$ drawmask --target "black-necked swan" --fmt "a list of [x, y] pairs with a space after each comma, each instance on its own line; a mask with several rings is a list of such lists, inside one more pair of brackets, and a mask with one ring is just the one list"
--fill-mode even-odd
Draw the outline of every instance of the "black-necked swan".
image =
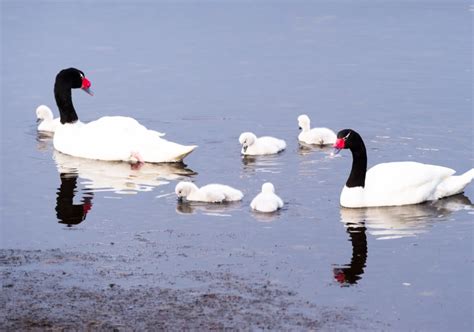
[[171, 142], [161, 138], [162, 134], [153, 130], [149, 130], [133, 118], [120, 116], [105, 116], [86, 124], [79, 121], [72, 102], [71, 89], [80, 88], [92, 95], [90, 88], [91, 84], [82, 71], [74, 68], [69, 68], [61, 71], [57, 74], [54, 89], [55, 97], [60, 115], [60, 121], [63, 125], [57, 127], [53, 140], [54, 148], [63, 153], [74, 156], [91, 159], [111, 161], [144, 162], [158, 163], [163, 162], [179, 162], [194, 150], [197, 146], [186, 146]]
[[241, 154], [246, 155], [263, 155], [274, 154], [278, 153], [282, 151], [286, 148], [286, 142], [283, 140], [268, 136], [258, 137], [254, 134], [250, 132], [244, 132], [239, 136], [239, 141], [242, 146]]
[[441, 198], [461, 193], [464, 189], [474, 178], [474, 168], [459, 176], [454, 176], [455, 170], [445, 167], [409, 161], [382, 163], [374, 166], [367, 171], [367, 155], [364, 143], [360, 135], [352, 129], [343, 129], [337, 135], [337, 140], [334, 146], [338, 151], [342, 149], [350, 149], [353, 159], [351, 173], [341, 193], [340, 200], [341, 206], [351, 208], [383, 206], [394, 206], [416, 204]]
[[298, 136], [298, 140], [304, 143], [308, 144], [312, 144], [325, 145], [334, 144], [337, 138], [335, 133], [331, 129], [323, 127], [315, 128], [310, 128], [310, 119], [307, 114], [302, 114], [297, 118], [298, 122], [299, 129], [302, 130]]
[[60, 118], [54, 118], [53, 113], [49, 107], [45, 105], [39, 105], [36, 110], [37, 122], [40, 122], [37, 129], [38, 131], [47, 132], [55, 132], [57, 125], [58, 127], [61, 123], [60, 122]]
[[209, 184], [198, 188], [194, 183], [190, 182], [182, 181], [177, 184], [175, 188], [175, 192], [179, 199], [186, 198], [187, 201], [218, 203], [235, 201], [239, 201], [243, 199], [243, 194], [241, 191], [227, 185], [217, 184]]
[[251, 202], [250, 206], [254, 211], [264, 212], [268, 213], [277, 211], [277, 210], [282, 208], [284, 204], [282, 200], [279, 196], [275, 194], [275, 189], [272, 183], [268, 182], [262, 185], [261, 191]]

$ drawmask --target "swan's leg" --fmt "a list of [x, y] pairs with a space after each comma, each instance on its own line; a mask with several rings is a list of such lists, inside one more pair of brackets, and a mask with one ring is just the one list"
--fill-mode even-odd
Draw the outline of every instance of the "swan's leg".
[[131, 152], [130, 158], [130, 162], [134, 164], [137, 163], [144, 163], [144, 160], [140, 153], [133, 151], [135, 152]]

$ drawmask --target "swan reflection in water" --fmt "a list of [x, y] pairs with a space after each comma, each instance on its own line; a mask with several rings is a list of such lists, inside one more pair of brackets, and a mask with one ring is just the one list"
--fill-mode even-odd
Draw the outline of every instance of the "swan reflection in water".
[[[110, 162], [93, 160], [73, 157], [54, 151], [53, 157], [60, 175], [61, 184], [57, 191], [56, 208], [57, 217], [60, 223], [70, 226], [77, 225], [84, 221], [92, 206], [93, 195], [103, 191], [121, 194], [135, 194], [141, 191], [151, 191], [155, 187], [166, 184], [173, 180], [177, 180], [197, 174], [186, 168], [183, 163], [155, 164], [144, 163], [146, 164], [133, 165], [123, 162]], [[78, 178], [80, 178], [79, 184], [85, 188], [81, 192], [82, 199], [79, 204], [74, 204], [74, 198], [78, 191]]]
[[94, 192], [107, 191], [111, 191], [120, 194], [135, 194], [141, 191], [151, 191], [155, 187], [167, 184], [171, 181], [179, 180], [197, 174], [188, 168], [182, 163], [171, 163], [153, 164], [149, 163], [135, 164], [131, 164], [123, 162], [115, 162], [95, 160], [74, 157], [54, 151], [53, 158], [55, 160], [59, 173], [76, 173], [84, 181], [80, 183]]
[[282, 169], [281, 155], [284, 151], [277, 154], [267, 155], [262, 155], [252, 156], [248, 155], [242, 156], [243, 170], [244, 174], [248, 176], [254, 175], [256, 173], [269, 173], [276, 174], [281, 173]]
[[464, 195], [460, 194], [439, 200], [422, 204], [392, 207], [361, 208], [357, 209], [341, 208], [340, 212], [341, 216], [341, 222], [343, 222], [349, 235], [349, 239], [352, 245], [352, 255], [350, 264], [340, 265], [333, 268], [334, 279], [343, 286], [348, 286], [356, 283], [360, 280], [366, 266], [368, 251], [366, 232], [376, 237], [377, 240], [386, 240], [397, 239], [407, 237], [414, 237], [427, 231], [432, 225], [441, 220], [445, 220], [451, 213], [462, 210], [472, 210], [474, 207], [470, 200]]
[[330, 155], [331, 153], [334, 149], [332, 145], [333, 144], [327, 145], [308, 144], [306, 143], [298, 141], [298, 154], [302, 156], [310, 155], [311, 154], [317, 152], [321, 152]]
[[79, 224], [86, 219], [87, 214], [91, 210], [92, 206], [93, 193], [90, 191], [84, 191], [82, 195], [81, 204], [74, 204], [74, 198], [77, 192], [77, 181], [78, 175], [74, 173], [61, 173], [60, 176], [61, 184], [57, 191], [56, 208], [56, 213], [59, 223], [65, 224], [69, 227]]

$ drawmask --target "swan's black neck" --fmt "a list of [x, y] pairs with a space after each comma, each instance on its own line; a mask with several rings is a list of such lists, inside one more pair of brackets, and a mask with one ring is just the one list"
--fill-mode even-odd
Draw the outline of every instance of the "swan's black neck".
[[347, 181], [346, 186], [350, 188], [353, 187], [365, 187], [365, 182], [367, 167], [367, 155], [365, 145], [361, 138], [355, 145], [350, 147], [351, 153], [352, 151], [353, 160], [351, 172]]
[[72, 102], [71, 91], [72, 88], [77, 88], [81, 86], [80, 80], [81, 80], [77, 69], [71, 68], [60, 71], [56, 77], [54, 88], [54, 93], [56, 101], [57, 106], [59, 110], [60, 116], [60, 121], [62, 124], [69, 123], [73, 123], [77, 121], [78, 117]]

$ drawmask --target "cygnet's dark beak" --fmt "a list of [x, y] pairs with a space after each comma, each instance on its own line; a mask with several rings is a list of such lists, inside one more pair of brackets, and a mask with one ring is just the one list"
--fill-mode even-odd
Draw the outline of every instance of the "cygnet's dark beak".
[[249, 146], [245, 145], [243, 147], [243, 151], [246, 152], [246, 151], [248, 147]]
[[36, 123], [38, 123], [42, 121], [40, 120], [42, 119], [38, 118], [36, 119]]
[[299, 128], [298, 126], [299, 130], [302, 130], [302, 127], [299, 126]]
[[178, 202], [183, 202], [183, 197], [182, 196], [178, 196]]

